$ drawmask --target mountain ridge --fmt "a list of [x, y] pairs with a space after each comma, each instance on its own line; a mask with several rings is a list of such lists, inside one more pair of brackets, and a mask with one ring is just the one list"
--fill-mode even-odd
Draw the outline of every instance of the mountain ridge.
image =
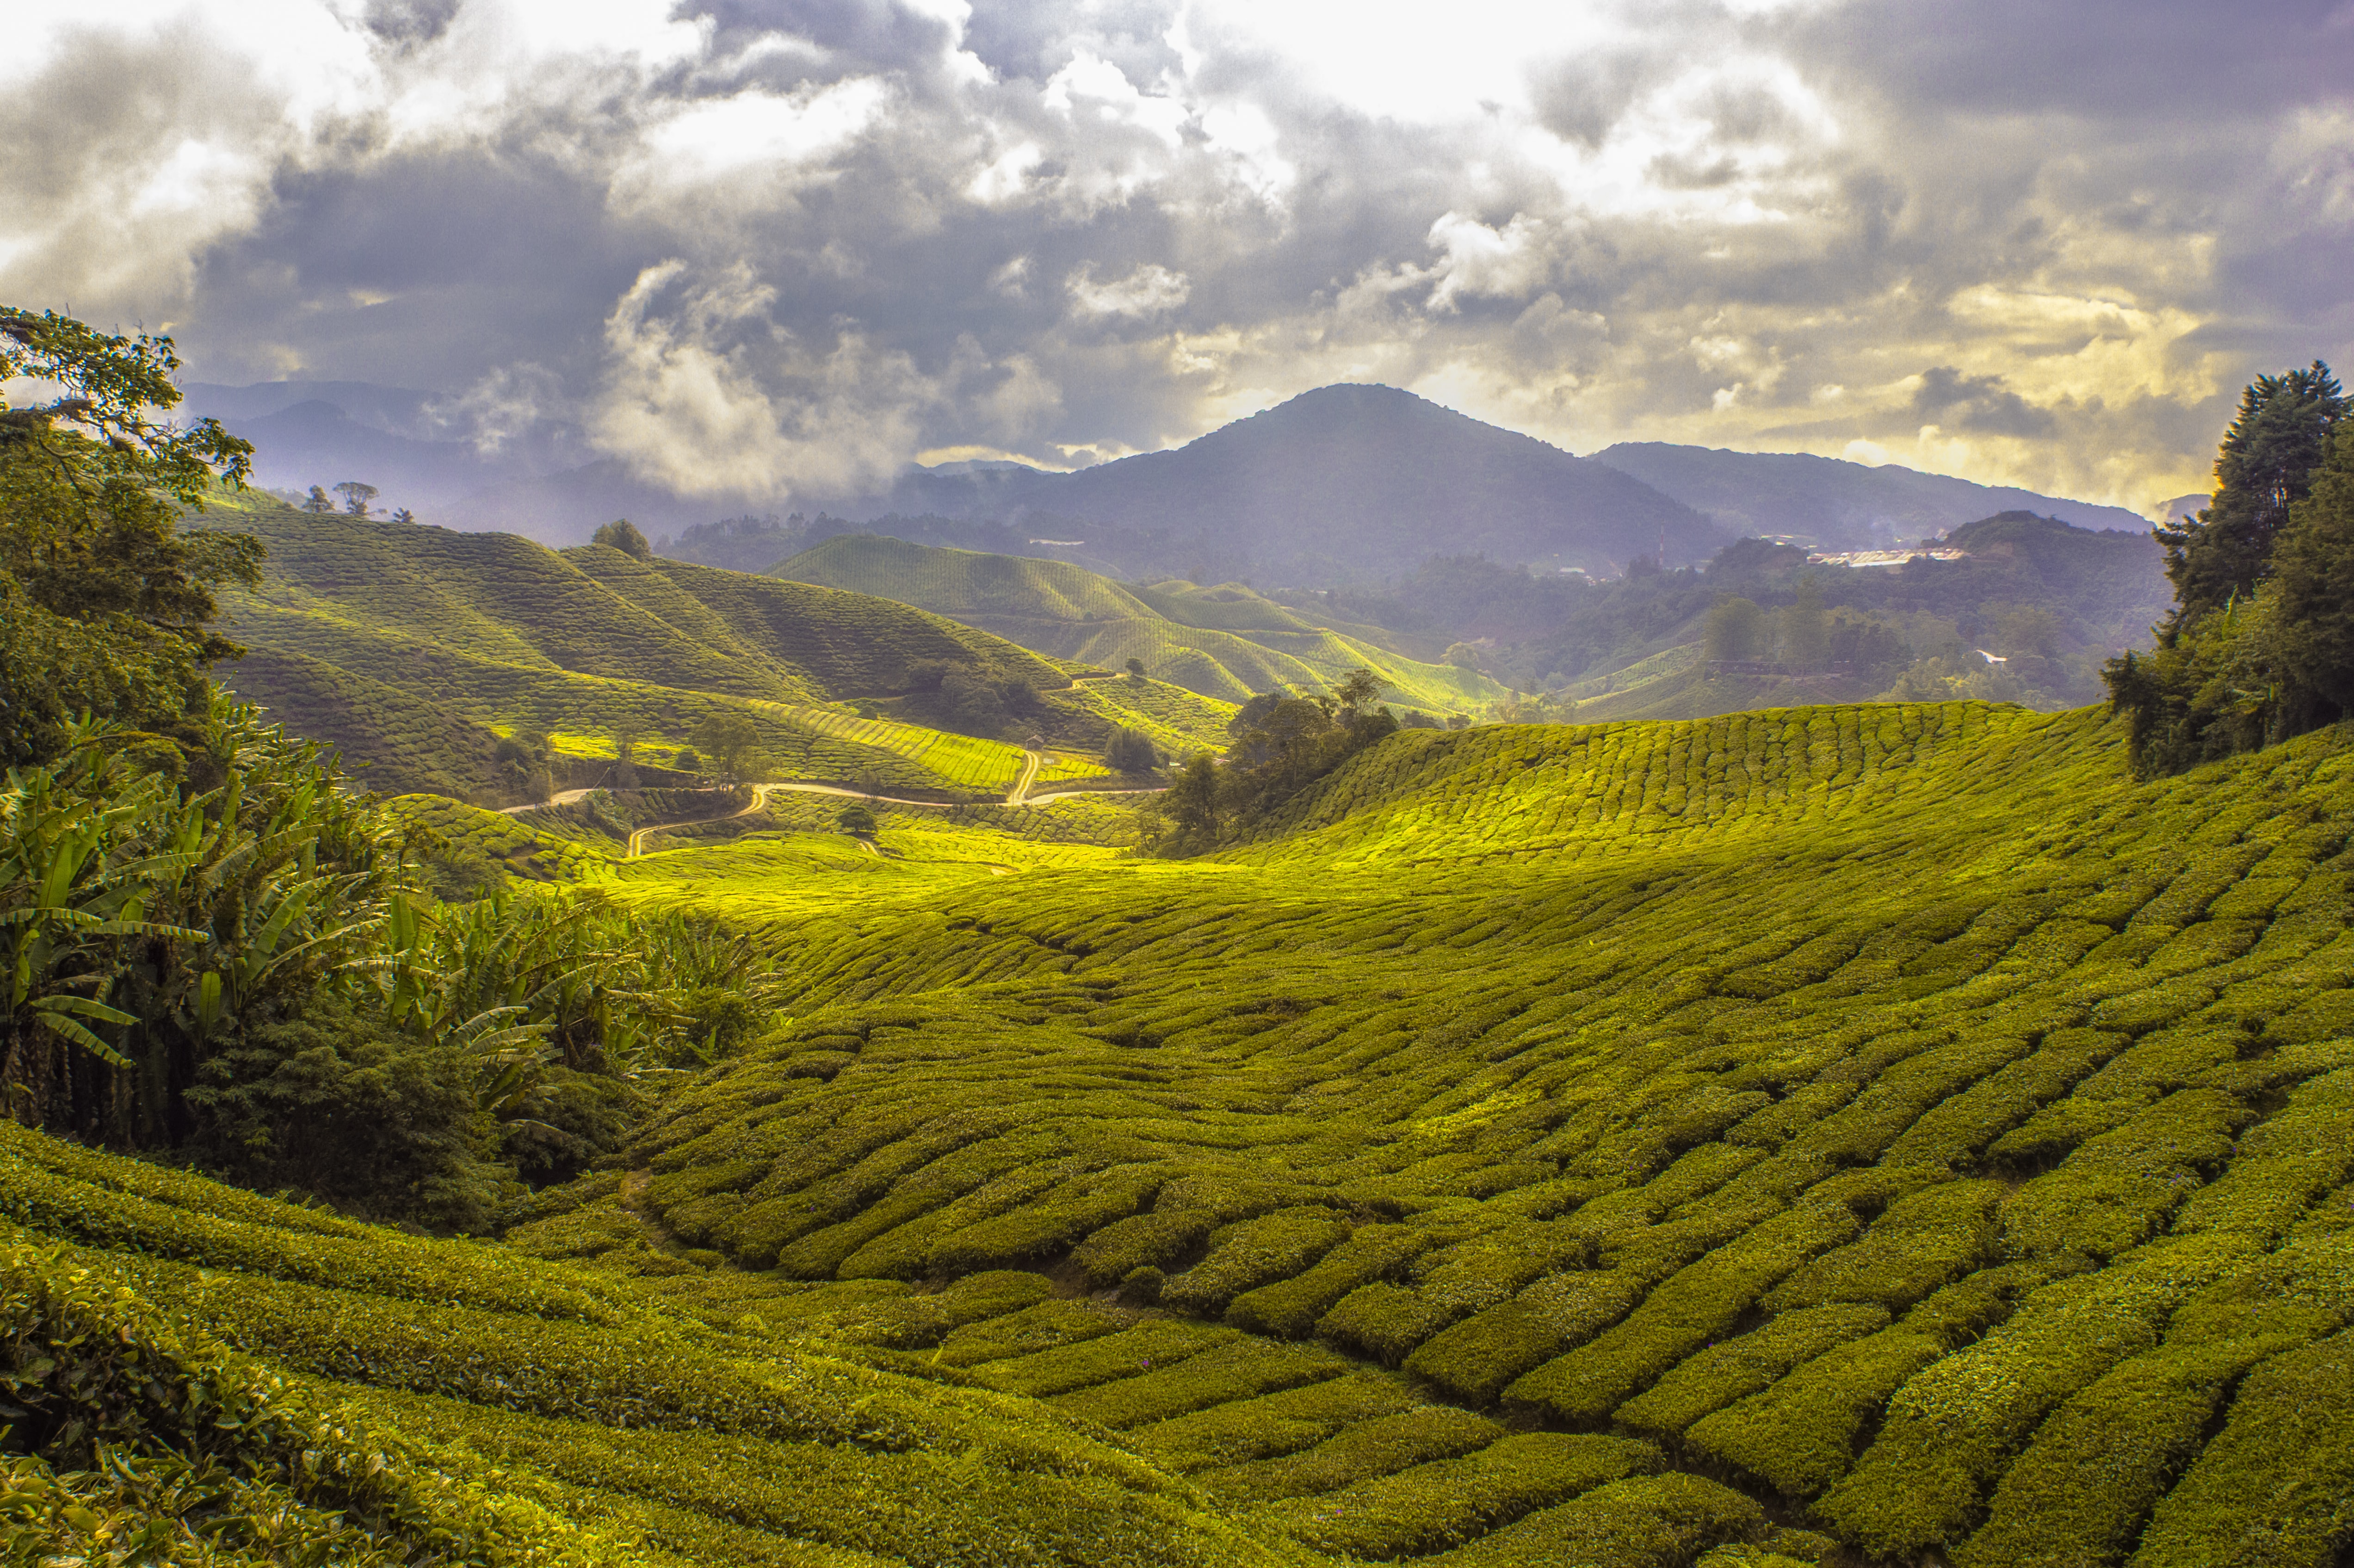
[[2090, 503], [1887, 464], [1873, 466], [1806, 453], [1754, 452], [1659, 442], [1619, 442], [1591, 454], [1592, 460], [1620, 469], [1745, 535], [1790, 536], [1826, 549], [1865, 548], [1921, 540], [1977, 519], [2005, 512], [2028, 511], [2087, 528], [2147, 533], [2149, 520], [2124, 508]]

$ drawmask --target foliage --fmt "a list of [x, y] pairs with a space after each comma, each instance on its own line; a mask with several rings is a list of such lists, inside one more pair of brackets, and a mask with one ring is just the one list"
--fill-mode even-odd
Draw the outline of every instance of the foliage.
[[2260, 379], [2250, 386], [2218, 456], [2215, 504], [2172, 530], [2162, 530], [2178, 601], [2159, 629], [2158, 648], [2144, 658], [2129, 652], [2105, 670], [2113, 710], [2130, 715], [2133, 766], [2145, 776], [2167, 773], [2303, 734], [2354, 711], [2354, 637], [2347, 632], [2354, 593], [2344, 562], [2354, 530], [2354, 455], [2333, 435], [2346, 403], [2325, 365]]
[[1235, 738], [1228, 768], [1219, 769], [1205, 753], [1192, 758], [1166, 793], [1149, 804], [1163, 824], [1149, 832], [1148, 844], [1165, 853], [1195, 853], [1234, 838], [1250, 836], [1293, 799], [1359, 752], [1397, 731], [1400, 726], [1387, 709], [1369, 706], [1381, 683], [1371, 669], [1360, 668], [1344, 676], [1333, 696], [1310, 698], [1286, 693], [1265, 694], [1244, 705], [1228, 726]]
[[1130, 775], [1149, 773], [1159, 765], [1159, 755], [1150, 736], [1138, 729], [1123, 726], [1115, 731], [1106, 752], [1106, 760], [1115, 771]]
[[[866, 596], [625, 554], [599, 545], [558, 554], [516, 537], [398, 526], [334, 515], [313, 519], [248, 495], [238, 514], [271, 549], [270, 575], [258, 591], [230, 600], [253, 654], [225, 672], [239, 693], [340, 750], [387, 793], [433, 789], [487, 804], [521, 803], [538, 790], [616, 783], [619, 737], [633, 738], [632, 770], [650, 780], [684, 742], [706, 722], [750, 725], [764, 773], [850, 783], [870, 774], [895, 794], [1003, 793], [1023, 767], [1018, 747], [943, 734], [938, 693], [914, 690], [918, 670], [955, 671], [968, 694], [985, 687], [991, 735], [1042, 733], [1058, 751], [1093, 752], [1120, 723], [1150, 727], [1160, 745], [1198, 744], [1223, 726], [1223, 708], [1158, 682], [1078, 685], [1048, 662], [981, 631]], [[544, 768], [496, 762], [496, 741], [531, 730], [557, 737]], [[863, 722], [843, 710], [854, 699], [888, 715]]]
[[107, 1266], [113, 1260], [29, 1243], [20, 1232], [0, 1243], [0, 1329], [12, 1426], [0, 1507], [6, 1510], [9, 1560], [115, 1562], [478, 1564], [549, 1561], [553, 1520], [514, 1509], [493, 1510], [400, 1443], [387, 1445], [342, 1410], [323, 1408], [278, 1376], [167, 1320]]
[[[2320, 1568], [2344, 1539], [2327, 1501], [2330, 1460], [2256, 1439], [2216, 1447], [2244, 1358], [2327, 1341], [2348, 1319], [2349, 1150], [2321, 1132], [2349, 1088], [2343, 737], [2311, 736], [2200, 784], [2122, 779], [2123, 735], [2098, 716], [1948, 706], [1816, 709], [1685, 724], [1400, 733], [1358, 753], [1210, 863], [1074, 870], [1042, 889], [987, 882], [796, 919], [785, 977], [798, 1021], [693, 1088], [632, 1150], [650, 1210], [680, 1243], [841, 1291], [1032, 1261], [1108, 1291], [1151, 1270], [1162, 1289], [1121, 1291], [1135, 1325], [1078, 1333], [1062, 1302], [949, 1331], [941, 1364], [1119, 1425], [1148, 1453], [1225, 1446], [1199, 1478], [1239, 1497], [1380, 1461], [1394, 1409], [1334, 1420], [1352, 1372], [1270, 1353], [1278, 1339], [1376, 1354], [1473, 1408], [1586, 1433], [1629, 1427], [1671, 1445], [1632, 1469], [1704, 1470], [1862, 1551], [1958, 1552], [1995, 1563], [2058, 1531], [2115, 1557], [2170, 1494], [2186, 1539], [2224, 1543], [2272, 1530]], [[1297, 1539], [1352, 1552], [1584, 1552], [1599, 1477], [1565, 1494], [1504, 1459], [1556, 1429], [1271, 1504]], [[2280, 1526], [2200, 1473], [2224, 1463], [2296, 1482]], [[1641, 1534], [1672, 1511], [1668, 1491], [1631, 1493], [1611, 1529]]]
[[1712, 660], [1749, 660], [1758, 658], [1766, 651], [1766, 631], [1764, 613], [1754, 600], [1729, 594], [1719, 597], [1709, 611], [1704, 641], [1706, 655]]
[[2342, 390], [2326, 365], [2317, 360], [2310, 368], [2259, 376], [2244, 389], [2237, 414], [2221, 441], [2215, 465], [2216, 488], [2209, 508], [2158, 530], [2176, 601], [2165, 630], [2173, 633], [2253, 592], [2269, 573], [2275, 541], [2325, 458], [2331, 432], [2348, 407]]
[[1120, 582], [1067, 562], [935, 547], [868, 535], [833, 536], [773, 568], [778, 576], [888, 597], [946, 615], [1049, 655], [1107, 670], [1125, 669], [1140, 683], [1147, 666], [1164, 683], [1220, 701], [1235, 702], [1281, 687], [1324, 690], [1360, 664], [1373, 668], [1394, 696], [1443, 712], [1468, 712], [1501, 694], [1500, 688], [1475, 671], [1436, 661], [1376, 629], [1336, 620], [1326, 606], [1290, 608], [1233, 583], [1208, 588], [1180, 580]]
[[[1891, 689], [1909, 665], [1941, 661], [1913, 684], [1924, 694], [1936, 681], [1935, 699], [1988, 694], [1963, 689], [1980, 648], [2011, 655], [2009, 699], [2050, 711], [2094, 699], [2101, 657], [2140, 641], [2167, 598], [2161, 553], [2146, 535], [2086, 530], [2024, 513], [2005, 513], [1955, 528], [1945, 543], [1966, 553], [1958, 561], [1914, 557], [1896, 569], [1809, 567], [1806, 551], [1760, 539], [1737, 539], [1702, 569], [1637, 574], [1599, 581], [1575, 575], [1543, 575], [1474, 557], [1435, 557], [1385, 591], [1345, 590], [1316, 600], [1325, 612], [1431, 640], [1479, 639], [1483, 667], [1519, 691], [1547, 693], [1541, 717], [1553, 721], [1702, 716], [1741, 709], [1861, 698]], [[1821, 596], [1826, 644], [1776, 647], [1810, 579]], [[1712, 647], [1709, 630], [1718, 603], [1737, 598], [1757, 605], [1763, 620], [1744, 636], [1723, 624]], [[1704, 661], [1779, 663], [1783, 673], [1765, 677], [1712, 674]], [[2050, 618], [2029, 647], [2012, 644], [2022, 614]], [[1541, 716], [1526, 703], [1517, 717]]]
[[733, 783], [756, 775], [761, 770], [760, 732], [748, 717], [737, 713], [723, 712], [714, 715], [696, 728], [690, 738], [698, 754], [708, 760], [716, 777], [724, 783]]
[[442, 1230], [485, 1231], [504, 1174], [486, 1158], [495, 1147], [488, 1118], [476, 1103], [474, 1056], [456, 1039], [420, 1040], [337, 998], [311, 1007], [296, 1018], [262, 1024], [231, 1039], [206, 1062], [187, 1097], [201, 1128], [190, 1150], [202, 1165], [246, 1186], [304, 1192], [350, 1213], [413, 1220]]
[[652, 560], [652, 547], [642, 533], [625, 518], [601, 525], [595, 533], [591, 542], [596, 545], [610, 546], [640, 560]]
[[0, 382], [26, 376], [58, 389], [50, 401], [14, 408], [0, 398], [0, 764], [50, 760], [65, 747], [65, 718], [80, 711], [176, 734], [190, 705], [202, 709], [202, 666], [241, 651], [214, 631], [217, 588], [258, 581], [261, 546], [249, 535], [183, 528], [182, 508], [200, 508], [216, 474], [241, 485], [252, 450], [208, 418], [184, 430], [156, 418], [181, 400], [171, 376], [180, 366], [169, 337], [105, 335], [69, 317], [0, 306]]
[[97, 1139], [145, 1145], [177, 1143], [191, 1130], [186, 1097], [212, 1044], [309, 995], [362, 951], [407, 868], [389, 829], [342, 790], [333, 761], [217, 696], [205, 715], [201, 749], [186, 785], [144, 765], [136, 736], [103, 720], [69, 726], [70, 750], [57, 767], [12, 769], [0, 797], [0, 912], [13, 978], [0, 1072], [13, 1115]]

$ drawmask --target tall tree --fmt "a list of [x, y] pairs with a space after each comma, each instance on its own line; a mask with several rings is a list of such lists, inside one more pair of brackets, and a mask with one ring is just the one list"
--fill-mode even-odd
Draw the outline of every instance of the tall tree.
[[204, 665], [243, 652], [212, 630], [218, 611], [213, 590], [225, 583], [258, 584], [261, 545], [250, 535], [186, 526], [215, 482], [243, 485], [253, 449], [207, 418], [183, 429], [163, 418], [182, 397], [171, 378], [180, 366], [168, 337], [108, 335], [69, 318], [0, 305], [0, 386], [20, 376], [54, 390], [46, 399], [13, 408], [0, 396], [0, 759], [12, 763], [56, 755], [64, 714], [85, 709], [153, 731], [171, 728], [202, 698]]
[[1799, 579], [1794, 601], [1779, 613], [1782, 662], [1798, 672], [1819, 671], [1829, 660], [1829, 630], [1820, 584], [1810, 575]]
[[758, 728], [748, 716], [733, 712], [719, 712], [702, 723], [691, 736], [693, 743], [712, 764], [722, 780], [733, 784], [748, 777], [760, 766], [760, 736]]
[[1720, 595], [1710, 611], [1705, 625], [1705, 654], [1712, 661], [1746, 661], [1757, 658], [1766, 637], [1765, 614], [1757, 604], [1744, 597]]
[[2260, 376], [2244, 390], [2236, 417], [2222, 440], [2214, 468], [2216, 487], [2211, 504], [2193, 517], [2157, 529], [2178, 600], [2162, 630], [2170, 641], [2198, 619], [2251, 593], [2267, 572], [2274, 539], [2306, 491], [2310, 476], [2320, 465], [2332, 430], [2347, 411], [2344, 392], [2326, 364], [2317, 360], [2309, 368]]
[[359, 482], [346, 481], [333, 486], [334, 491], [345, 497], [345, 509], [350, 515], [365, 517], [369, 514], [371, 503], [379, 493], [376, 487]]
[[2313, 476], [2308, 493], [2292, 505], [2289, 522], [2277, 539], [2267, 592], [2273, 629], [2267, 662], [2277, 682], [2276, 709], [2270, 728], [2281, 737], [2354, 716], [2354, 426], [2337, 431], [2327, 461]]
[[1221, 826], [1220, 783], [1216, 762], [1205, 750], [1193, 757], [1161, 799], [1161, 811], [1175, 832], [1180, 849], [1207, 848], [1216, 842]]
[[[2296, 736], [2347, 713], [2344, 653], [2349, 611], [2349, 494], [2334, 450], [2344, 445], [2345, 397], [2326, 366], [2317, 361], [2308, 369], [2260, 377], [2248, 387], [2218, 453], [2214, 501], [2194, 519], [2159, 530], [2177, 602], [2157, 630], [2159, 646], [2147, 656], [2129, 652], [2104, 669], [2114, 711], [2130, 715], [2129, 753], [2136, 771], [2144, 776], [2174, 771]], [[2310, 499], [2317, 479], [2328, 485], [2318, 506]]]

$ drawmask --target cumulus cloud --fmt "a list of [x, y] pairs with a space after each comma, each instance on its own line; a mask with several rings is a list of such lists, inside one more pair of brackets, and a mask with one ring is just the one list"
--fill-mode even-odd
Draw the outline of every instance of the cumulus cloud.
[[853, 489], [920, 451], [990, 450], [1051, 461], [1158, 447], [1327, 380], [1386, 379], [1585, 451], [1621, 438], [1884, 457], [2140, 506], [2196, 487], [2238, 386], [2255, 371], [2354, 354], [2341, 263], [2354, 228], [2354, 37], [2332, 0], [2284, 0], [2258, 26], [2200, 0], [2035, 8], [2020, 0], [1458, 0], [1442, 26], [1374, 27], [1342, 0], [1054, 0], [977, 10], [963, 0], [854, 0], [788, 9], [732, 0], [126, 0], [15, 22], [0, 79], [0, 298], [175, 328], [202, 379], [308, 376], [430, 387], [448, 430], [510, 452], [535, 422], [578, 420], [601, 450], [693, 494]]
[[686, 495], [779, 495], [850, 493], [887, 479], [917, 450], [920, 413], [941, 395], [905, 355], [877, 347], [852, 325], [842, 326], [830, 351], [814, 352], [771, 321], [777, 293], [741, 261], [705, 276], [693, 276], [688, 263], [674, 258], [644, 270], [614, 307], [604, 326], [610, 369], [588, 422], [597, 447], [625, 461], [635, 474]]

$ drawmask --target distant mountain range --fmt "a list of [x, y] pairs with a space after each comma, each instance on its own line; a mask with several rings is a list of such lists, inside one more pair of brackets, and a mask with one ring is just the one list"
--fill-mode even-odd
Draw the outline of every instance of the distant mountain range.
[[1332, 386], [1311, 391], [1178, 447], [1066, 473], [998, 461], [911, 468], [883, 493], [827, 500], [692, 499], [636, 479], [619, 460], [597, 457], [578, 427], [545, 420], [500, 441], [484, 440], [431, 393], [355, 382], [291, 381], [242, 387], [192, 383], [184, 411], [216, 416], [255, 444], [260, 482], [291, 493], [353, 479], [377, 486], [377, 505], [469, 531], [508, 531], [557, 545], [584, 541], [599, 524], [626, 515], [652, 535], [680, 533], [729, 512], [826, 509], [930, 543], [958, 542], [940, 522], [1015, 524], [1015, 547], [1129, 577], [1181, 576], [1200, 582], [1243, 579], [1266, 588], [1357, 585], [1404, 576], [1433, 554], [1483, 554], [1499, 562], [1614, 577], [1638, 555], [1696, 564], [1738, 535], [1783, 536], [1832, 549], [1914, 541], [1997, 513], [2021, 509], [2090, 527], [2147, 532], [2147, 522], [2128, 511], [1912, 471], [1805, 455], [1745, 453], [1657, 443], [1620, 443], [1586, 459], [1384, 386]]
[[1825, 549], [1849, 549], [1914, 543], [1973, 521], [2010, 511], [2026, 511], [2089, 529], [2147, 533], [2148, 520], [2125, 508], [2094, 504], [1888, 465], [1877, 467], [1807, 454], [1749, 453], [1662, 443], [1619, 443], [1595, 453], [1595, 458], [1700, 511], [1737, 535], [1787, 538]]

